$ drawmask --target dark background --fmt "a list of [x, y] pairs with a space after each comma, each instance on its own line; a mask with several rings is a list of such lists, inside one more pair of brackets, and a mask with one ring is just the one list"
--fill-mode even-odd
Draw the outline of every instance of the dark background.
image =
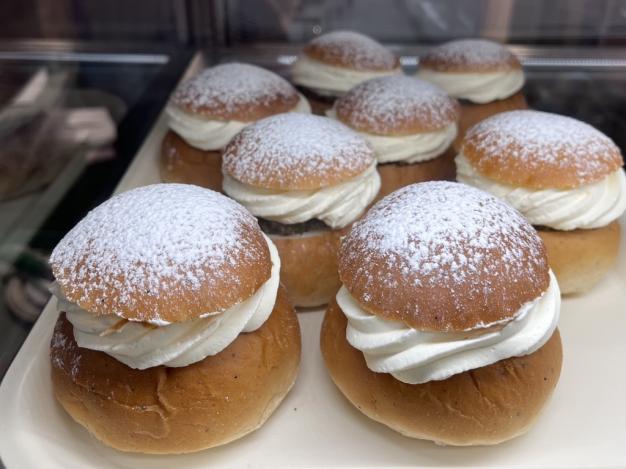
[[418, 42], [424, 43], [437, 42], [456, 37], [484, 36], [515, 43], [589, 45], [626, 44], [626, 1], [620, 0], [320, 0], [48, 0], [3, 0], [0, 12], [0, 39], [22, 39], [26, 38], [179, 44], [186, 45], [234, 45], [261, 41], [304, 42], [314, 35], [329, 30], [342, 28], [357, 29], [382, 41], [402, 44]]

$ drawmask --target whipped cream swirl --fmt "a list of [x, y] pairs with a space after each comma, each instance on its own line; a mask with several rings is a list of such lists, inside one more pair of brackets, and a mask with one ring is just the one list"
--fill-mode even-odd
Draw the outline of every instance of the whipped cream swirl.
[[285, 224], [293, 224], [300, 223], [313, 219], [320, 219], [332, 228], [343, 228], [356, 219], [372, 201], [380, 189], [380, 177], [376, 169], [375, 163], [364, 172], [351, 179], [335, 185], [313, 190], [291, 191], [275, 191], [253, 187], [242, 183], [224, 173], [223, 189], [226, 194], [243, 205], [255, 216]]
[[[186, 112], [176, 105], [170, 102], [167, 106], [165, 111], [168, 118], [169, 127], [190, 145], [201, 150], [219, 150], [226, 146], [234, 136], [245, 127], [254, 122], [245, 122], [234, 120], [227, 120], [227, 121], [204, 119], [198, 116]], [[307, 99], [300, 95], [300, 99], [296, 105], [290, 112], [310, 113], [311, 109]]]
[[605, 226], [620, 217], [626, 210], [626, 173], [620, 168], [598, 182], [584, 185], [571, 189], [531, 189], [500, 183], [484, 176], [478, 172], [461, 152], [456, 158], [457, 176], [458, 181], [486, 191], [504, 200], [519, 211], [535, 226], [544, 226], [559, 230], [591, 229]]
[[251, 297], [221, 313], [209, 312], [197, 319], [160, 326], [128, 321], [115, 315], [97, 316], [84, 310], [64, 297], [57, 283], [53, 285], [52, 291], [57, 300], [57, 309], [66, 313], [67, 318], [73, 326], [75, 340], [80, 347], [103, 352], [132, 368], [145, 369], [162, 365], [170, 367], [184, 367], [220, 352], [236, 339], [240, 333], [251, 332], [257, 329], [267, 320], [274, 308], [279, 284], [280, 260], [276, 247], [266, 236], [272, 263], [271, 276]]
[[418, 384], [436, 380], [443, 380], [459, 373], [489, 365], [507, 358], [531, 354], [547, 342], [556, 328], [560, 310], [560, 291], [554, 274], [550, 271], [550, 283], [548, 288], [540, 297], [523, 305], [512, 320], [495, 330], [487, 330], [482, 334], [476, 334], [477, 330], [461, 332], [427, 332], [414, 329], [400, 322], [384, 319], [366, 312], [343, 285], [337, 295], [337, 302], [348, 320], [346, 335], [348, 342], [363, 353], [369, 369], [375, 372], [389, 373], [403, 383]]
[[[428, 132], [399, 136], [391, 136], [377, 135], [356, 131], [371, 144], [375, 151], [378, 163], [384, 163], [401, 162], [410, 164], [428, 161], [433, 159], [442, 154], [446, 151], [457, 136], [458, 129], [456, 123], [452, 123], [445, 128], [432, 132]], [[326, 111], [328, 117], [338, 120], [335, 108], [332, 108]]]
[[374, 78], [402, 73], [402, 69], [399, 67], [395, 69], [384, 71], [367, 71], [357, 70], [324, 64], [305, 55], [301, 55], [293, 66], [292, 71], [293, 82], [297, 84], [310, 89], [323, 96], [337, 97], [342, 95], [361, 82]]
[[506, 98], [511, 96], [521, 89], [524, 83], [524, 74], [522, 70], [518, 69], [490, 72], [474, 73], [439, 72], [430, 69], [420, 68], [417, 76], [440, 87], [451, 96], [482, 104]]

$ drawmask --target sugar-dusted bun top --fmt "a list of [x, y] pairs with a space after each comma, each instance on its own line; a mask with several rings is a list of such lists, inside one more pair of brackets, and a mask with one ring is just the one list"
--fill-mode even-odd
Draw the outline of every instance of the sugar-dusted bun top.
[[245, 184], [262, 189], [291, 191], [298, 190], [312, 190], [334, 185], [352, 178], [360, 174], [370, 167], [375, 161], [374, 151], [364, 139], [346, 126], [334, 120], [309, 114], [289, 113], [274, 116], [261, 120], [247, 127], [234, 137], [224, 151], [222, 169], [224, 173]]
[[250, 297], [269, 279], [272, 265], [268, 246], [255, 218], [239, 204], [220, 194], [197, 186], [178, 184], [155, 184], [126, 192], [112, 198], [94, 209], [63, 238], [53, 251], [50, 260], [54, 276], [68, 300], [97, 315], [115, 314], [125, 319], [161, 324], [195, 319], [207, 313], [223, 311]]
[[295, 89], [283, 78], [268, 70], [253, 65], [240, 63], [229, 63], [208, 68], [196, 76], [184, 82], [177, 88], [172, 97], [172, 103], [189, 113], [211, 120], [235, 120], [245, 122], [251, 122], [270, 115], [291, 111], [297, 105], [300, 98]]
[[448, 182], [428, 182], [404, 187], [381, 200], [359, 221], [342, 241], [339, 254], [339, 273], [342, 282], [354, 298], [370, 313], [389, 319], [401, 321], [419, 330], [442, 331], [459, 331], [485, 327], [512, 319], [524, 304], [538, 297], [547, 290], [549, 283], [549, 270], [543, 243], [533, 228], [517, 211], [491, 195], [466, 185]]
[[623, 162], [620, 150], [611, 139], [590, 125], [566, 116], [530, 110], [520, 110], [498, 114], [483, 120], [468, 131], [463, 141], [461, 151], [476, 170], [485, 176], [502, 183], [534, 189], [556, 188], [563, 189], [572, 188], [599, 181], [622, 166]]
[[438, 87], [420, 79], [401, 75], [395, 75], [369, 80], [358, 85], [336, 101], [335, 110], [338, 119], [352, 128], [366, 133], [384, 135], [406, 135], [441, 130], [458, 120], [460, 113], [459, 103]]
[[335, 31], [317, 37], [309, 42], [303, 49], [304, 54], [311, 58], [329, 65], [363, 71], [389, 71], [400, 67], [399, 59], [389, 50], [381, 44], [369, 37], [353, 31]]
[[492, 41], [481, 39], [466, 39], [450, 41], [432, 49], [422, 56], [419, 63], [420, 68], [425, 68], [436, 71], [445, 72], [489, 72], [520, 69], [521, 65], [517, 57], [504, 46]]

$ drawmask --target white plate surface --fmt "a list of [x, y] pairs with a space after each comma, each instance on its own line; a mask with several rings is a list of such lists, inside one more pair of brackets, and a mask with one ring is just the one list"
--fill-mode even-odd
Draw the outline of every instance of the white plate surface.
[[[28, 337], [0, 386], [0, 456], [8, 469], [41, 468], [57, 469], [125, 468], [140, 469], [225, 467], [229, 468], [336, 467], [529, 467], [626, 467], [626, 237], [623, 232], [621, 252], [617, 266], [601, 284], [586, 296], [563, 300], [560, 326], [564, 349], [564, 362], [561, 380], [547, 409], [529, 433], [512, 441], [493, 447], [452, 448], [406, 438], [368, 419], [351, 406], [336, 389], [326, 373], [318, 346], [322, 311], [300, 314], [303, 343], [301, 370], [296, 385], [277, 411], [261, 429], [229, 445], [189, 455], [173, 456], [152, 456], [125, 454], [105, 447], [69, 418], [52, 397], [48, 348], [56, 316], [52, 305], [48, 306]], [[158, 181], [156, 157], [165, 126], [161, 118], [120, 185], [118, 191]]]

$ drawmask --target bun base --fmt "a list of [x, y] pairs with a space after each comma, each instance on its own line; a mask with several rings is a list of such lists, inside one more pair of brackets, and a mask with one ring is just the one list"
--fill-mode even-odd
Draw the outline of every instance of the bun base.
[[205, 151], [192, 147], [170, 129], [164, 138], [162, 145], [159, 165], [161, 178], [164, 182], [192, 184], [211, 189], [218, 192], [222, 191], [222, 177], [221, 165], [222, 161], [221, 152], [217, 151]]
[[332, 108], [336, 97], [330, 96], [325, 96], [318, 94], [314, 91], [307, 88], [298, 87], [298, 91], [302, 93], [308, 101], [311, 107], [311, 112], [316, 115], [327, 117], [326, 111]]
[[564, 231], [548, 230], [537, 228], [538, 233], [544, 242], [549, 263], [557, 278], [562, 295], [583, 293], [591, 289], [602, 279], [615, 263], [618, 255], [620, 240], [620, 224], [615, 221], [608, 225], [597, 229]]
[[189, 453], [228, 443], [260, 427], [274, 411], [295, 382], [300, 358], [300, 332], [297, 318], [281, 287], [273, 313], [257, 331], [242, 334], [220, 353], [185, 367], [171, 368], [162, 366], [141, 370], [132, 369], [104, 353], [78, 347], [74, 339], [72, 326], [62, 313], [57, 322], [51, 344], [51, 369], [53, 389], [56, 398], [72, 418], [105, 444], [122, 451], [157, 454]]
[[381, 187], [377, 196], [376, 201], [402, 187], [415, 183], [429, 181], [442, 180], [455, 181], [456, 177], [456, 168], [454, 160], [456, 152], [451, 145], [446, 152], [432, 160], [410, 164], [393, 163], [379, 164], [377, 167], [381, 180]]
[[327, 304], [336, 294], [341, 285], [338, 274], [338, 260], [337, 255], [340, 239], [345, 230], [328, 230], [300, 235], [286, 236], [268, 235], [277, 247], [281, 260], [281, 280], [292, 303], [298, 307], [314, 307]]
[[464, 100], [460, 100], [461, 110], [461, 115], [459, 123], [459, 129], [457, 137], [453, 145], [457, 152], [460, 150], [462, 141], [466, 133], [472, 126], [485, 119], [491, 116], [503, 112], [524, 109], [528, 109], [528, 105], [525, 98], [522, 89], [511, 96], [504, 99], [482, 104], [474, 103]]
[[559, 378], [562, 361], [562, 351], [558, 329], [545, 345], [530, 355], [506, 359], [488, 366], [455, 375], [445, 380], [413, 385], [400, 382], [389, 374], [372, 372], [367, 366], [362, 353], [350, 345], [346, 339], [347, 320], [334, 300], [326, 312], [321, 331], [321, 349], [329, 374], [339, 389], [352, 404], [368, 417], [408, 437], [434, 441], [440, 444], [463, 446], [496, 444], [522, 434], [528, 430], [550, 397]]

